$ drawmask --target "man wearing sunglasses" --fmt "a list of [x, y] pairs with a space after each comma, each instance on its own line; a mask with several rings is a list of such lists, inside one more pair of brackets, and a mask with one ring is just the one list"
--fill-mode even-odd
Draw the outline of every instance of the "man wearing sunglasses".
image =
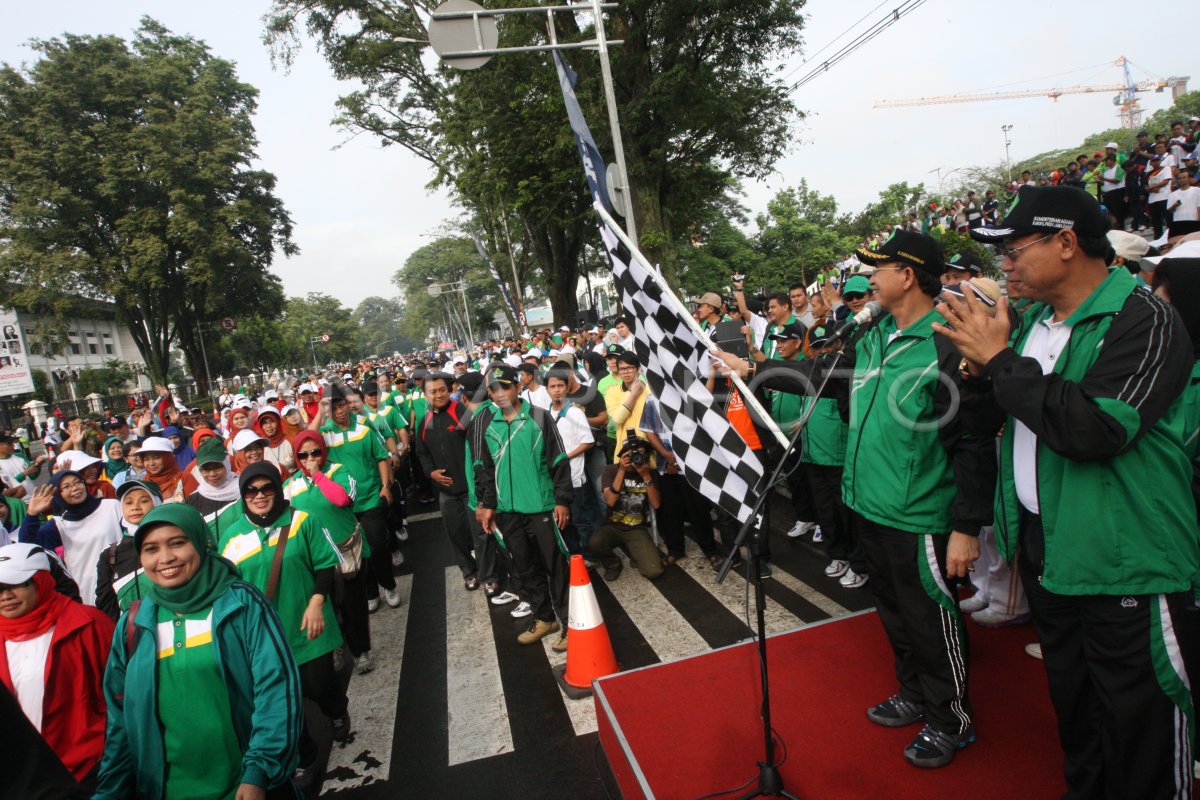
[[1007, 415], [1001, 440], [995, 528], [1001, 556], [1017, 561], [1038, 633], [1059, 728], [1069, 797], [1189, 797], [1192, 793], [1191, 728], [1194, 711], [1176, 630], [1191, 606], [1191, 581], [1200, 567], [1195, 504], [1190, 489], [1192, 469], [1183, 445], [1181, 397], [1194, 362], [1189, 334], [1175, 309], [1138, 284], [1127, 269], [1108, 270], [1114, 254], [1106, 234], [1109, 221], [1094, 199], [1076, 188], [1023, 188], [998, 228], [972, 230], [975, 239], [1002, 244], [1002, 269], [1033, 302], [1012, 332], [1007, 313], [988, 314], [970, 293], [940, 307], [949, 325], [936, 328], [958, 345], [970, 370]]

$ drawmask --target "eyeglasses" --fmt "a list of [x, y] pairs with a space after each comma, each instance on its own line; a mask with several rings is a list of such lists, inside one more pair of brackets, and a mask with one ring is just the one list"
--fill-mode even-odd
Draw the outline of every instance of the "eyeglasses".
[[59, 484], [60, 491], [72, 490], [85, 487], [85, 483], [81, 481], [61, 481]]
[[320, 458], [323, 454], [323, 450], [309, 450], [297, 453], [298, 458], [305, 459]]
[[255, 486], [249, 486], [245, 489], [244, 494], [245, 497], [267, 496], [268, 497], [276, 495], [274, 486], [270, 484]]
[[1054, 232], [1046, 235], [1036, 240], [1015, 248], [1006, 248], [1000, 245], [996, 246], [998, 253], [1009, 260], [1015, 262], [1020, 252], [1032, 246], [1046, 241], [1056, 236], [1058, 232]]

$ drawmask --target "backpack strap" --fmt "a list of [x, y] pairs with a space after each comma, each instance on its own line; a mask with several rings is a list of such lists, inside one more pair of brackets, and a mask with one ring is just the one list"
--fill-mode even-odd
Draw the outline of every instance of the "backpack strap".
[[275, 548], [265, 593], [269, 602], [274, 603], [281, 574], [283, 556], [288, 542], [291, 524], [289, 522], [288, 528], [280, 528], [280, 538]]
[[126, 617], [124, 634], [126, 658], [133, 652], [137, 630], [135, 623], [135, 619], [140, 609], [141, 603], [141, 599], [136, 599], [130, 606], [127, 612]]

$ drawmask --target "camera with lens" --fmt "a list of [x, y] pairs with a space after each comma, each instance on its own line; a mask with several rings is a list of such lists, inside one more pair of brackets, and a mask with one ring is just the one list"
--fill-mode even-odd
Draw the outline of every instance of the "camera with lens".
[[638, 437], [634, 429], [630, 428], [626, 430], [626, 441], [622, 450], [628, 452], [633, 466], [638, 467], [645, 465], [648, 460], [648, 446], [644, 440]]

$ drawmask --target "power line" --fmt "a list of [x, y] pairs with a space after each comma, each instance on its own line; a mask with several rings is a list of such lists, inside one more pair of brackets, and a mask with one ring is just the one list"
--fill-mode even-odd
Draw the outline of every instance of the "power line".
[[880, 2], [836, 37], [814, 53], [804, 58], [800, 64], [780, 79], [786, 80], [802, 69], [814, 58], [819, 55], [845, 36], [881, 7], [886, 4], [889, 0], [882, 0]]
[[838, 63], [869, 42], [889, 27], [893, 25], [909, 13], [924, 4], [928, 0], [907, 0], [894, 9], [885, 17], [860, 34], [827, 59], [807, 73], [789, 88], [789, 95], [826, 72]]

